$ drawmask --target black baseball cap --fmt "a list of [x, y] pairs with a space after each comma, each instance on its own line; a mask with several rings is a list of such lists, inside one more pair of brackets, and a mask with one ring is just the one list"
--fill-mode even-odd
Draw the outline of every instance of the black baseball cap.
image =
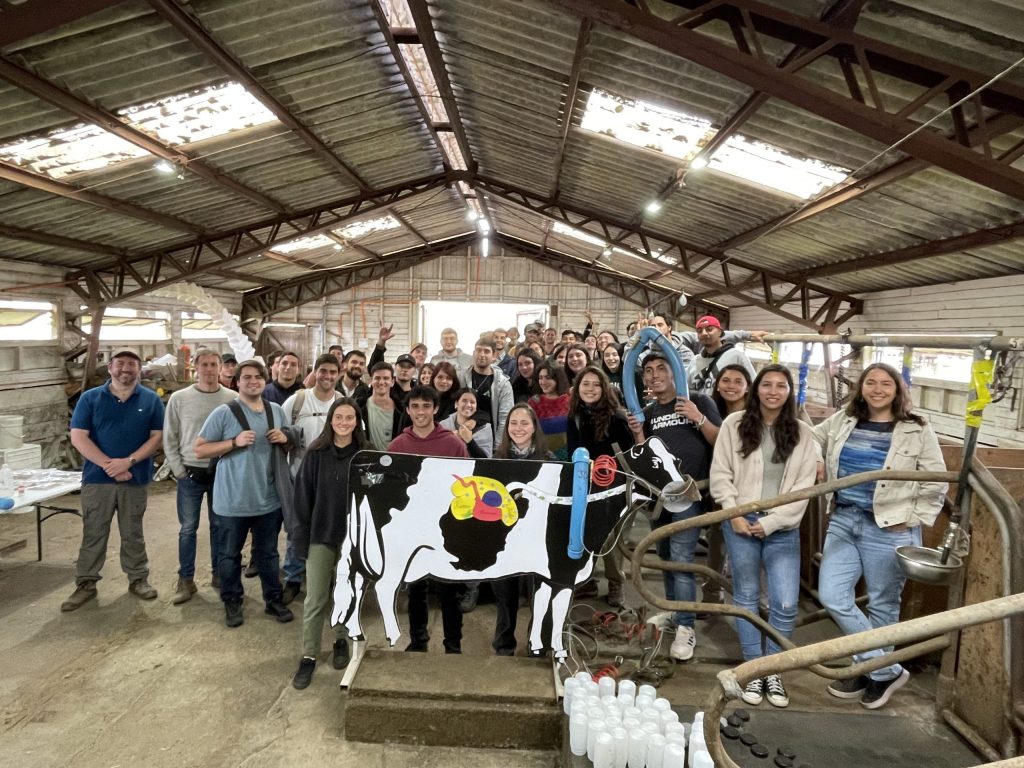
[[232, 353], [224, 353], [221, 358], [223, 364], [232, 363], [237, 364], [237, 360], [236, 356]]
[[401, 354], [397, 359], [395, 363], [396, 366], [399, 365], [407, 364], [413, 367], [416, 367], [417, 363], [415, 359], [412, 355], [408, 354]]

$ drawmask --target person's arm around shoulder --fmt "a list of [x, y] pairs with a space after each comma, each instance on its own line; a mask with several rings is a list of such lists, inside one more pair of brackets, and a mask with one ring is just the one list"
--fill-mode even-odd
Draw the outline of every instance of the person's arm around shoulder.
[[[941, 511], [945, 494], [949, 485], [944, 482], [922, 482], [914, 503], [912, 518], [922, 525], [931, 526]], [[920, 433], [921, 447], [918, 460], [917, 469], [921, 471], [944, 472], [946, 468], [937, 437], [930, 424], [926, 422]]]

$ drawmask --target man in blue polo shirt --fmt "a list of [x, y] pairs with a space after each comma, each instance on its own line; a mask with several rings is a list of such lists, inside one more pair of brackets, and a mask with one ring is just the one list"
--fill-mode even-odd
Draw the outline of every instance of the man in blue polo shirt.
[[96, 586], [105, 558], [112, 519], [116, 509], [121, 540], [120, 557], [122, 570], [128, 575], [130, 593], [147, 600], [157, 598], [157, 592], [148, 582], [149, 568], [142, 523], [147, 503], [147, 489], [153, 474], [152, 457], [161, 445], [164, 410], [159, 397], [151, 390], [140, 385], [141, 359], [133, 350], [122, 349], [115, 352], [108, 365], [110, 382], [83, 392], [71, 419], [71, 443], [85, 459], [81, 496], [83, 536], [76, 568], [76, 589], [60, 607], [63, 612], [73, 611], [97, 596]]

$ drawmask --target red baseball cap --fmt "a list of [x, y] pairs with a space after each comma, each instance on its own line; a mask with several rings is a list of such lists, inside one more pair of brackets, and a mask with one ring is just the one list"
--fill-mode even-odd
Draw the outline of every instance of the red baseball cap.
[[698, 329], [709, 327], [715, 327], [721, 329], [721, 323], [716, 317], [709, 315], [705, 315], [698, 319], [695, 327]]

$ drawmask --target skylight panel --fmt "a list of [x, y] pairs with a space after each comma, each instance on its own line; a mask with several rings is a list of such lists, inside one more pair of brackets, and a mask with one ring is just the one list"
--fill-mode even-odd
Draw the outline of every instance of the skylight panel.
[[[331, 231], [336, 238], [348, 241], [354, 241], [374, 233], [392, 230], [401, 227], [400, 223], [392, 214], [379, 217], [357, 221]], [[272, 247], [270, 251], [283, 255], [329, 247], [340, 250], [344, 247], [334, 238], [326, 234], [316, 234], [318, 235], [300, 237]]]
[[590, 94], [581, 124], [582, 128], [607, 135], [628, 143], [682, 159], [694, 154], [714, 133], [710, 121], [636, 100], [618, 97], [595, 88]]
[[[115, 113], [129, 125], [171, 146], [183, 146], [276, 121], [276, 117], [239, 84], [230, 82], [120, 109]], [[92, 124], [80, 123], [70, 127], [0, 145], [0, 159], [56, 179], [87, 171], [97, 170], [125, 161], [149, 155], [146, 151]]]
[[278, 254], [287, 255], [292, 253], [305, 251], [334, 246], [335, 242], [325, 234], [317, 234], [317, 235], [298, 238], [278, 245], [273, 246], [270, 250]]
[[[686, 161], [698, 158], [714, 170], [742, 180], [804, 199], [812, 197], [842, 181], [850, 174], [849, 170], [816, 160], [793, 155], [779, 148], [737, 134], [731, 137], [709, 159], [699, 154], [717, 132], [709, 121], [688, 114], [659, 107], [637, 100], [617, 96], [595, 89], [590, 94], [581, 127], [653, 151]], [[689, 170], [697, 172], [704, 164], [693, 164]], [[656, 213], [658, 208], [652, 208], [648, 213]]]

